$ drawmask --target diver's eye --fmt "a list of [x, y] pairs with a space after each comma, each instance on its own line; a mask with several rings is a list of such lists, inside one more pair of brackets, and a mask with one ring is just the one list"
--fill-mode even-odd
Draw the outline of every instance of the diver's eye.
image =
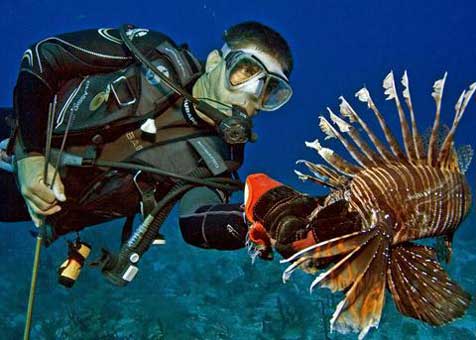
[[244, 83], [254, 77], [262, 71], [262, 69], [257, 63], [250, 59], [243, 58], [238, 62], [233, 67], [230, 71], [229, 81], [232, 86], [236, 86]]

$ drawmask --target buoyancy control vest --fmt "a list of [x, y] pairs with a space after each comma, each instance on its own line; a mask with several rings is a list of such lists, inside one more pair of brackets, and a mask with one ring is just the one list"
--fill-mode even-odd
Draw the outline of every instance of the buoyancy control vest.
[[[67, 152], [99, 160], [114, 161], [125, 161], [154, 167], [179, 174], [189, 175], [199, 167], [207, 169], [212, 176], [232, 174], [242, 165], [244, 145], [229, 145], [209, 126], [197, 124], [175, 124], [167, 121], [167, 117], [179, 114], [184, 110], [184, 99], [172, 92], [168, 86], [143, 65], [137, 63], [113, 73], [94, 75], [72, 80], [65, 84], [58, 93], [56, 99], [54, 143], [58, 146], [68, 126]], [[144, 194], [152, 194], [157, 200], [164, 196], [176, 184], [174, 179], [154, 176], [126, 173], [115, 170], [70, 168], [66, 167], [61, 174], [67, 190], [67, 206], [60, 212], [48, 218], [49, 224], [54, 227], [54, 239], [58, 236], [115, 218], [134, 215], [140, 206], [148, 205], [144, 202]], [[187, 89], [201, 73], [200, 63], [187, 49], [175, 47], [166, 40], [154, 49], [149, 56], [155, 66], [171, 79]], [[156, 132], [152, 133], [144, 127], [144, 123], [155, 126]]]

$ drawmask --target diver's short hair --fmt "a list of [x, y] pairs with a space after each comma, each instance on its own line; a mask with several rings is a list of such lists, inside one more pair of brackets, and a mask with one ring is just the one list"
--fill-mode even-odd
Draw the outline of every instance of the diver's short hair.
[[253, 21], [248, 21], [240, 23], [229, 28], [225, 31], [223, 37], [228, 46], [232, 49], [236, 49], [248, 47], [250, 45], [254, 45], [264, 52], [274, 57], [282, 65], [285, 75], [289, 76], [293, 68], [293, 58], [288, 44], [284, 38], [277, 32], [273, 29], [261, 23]]

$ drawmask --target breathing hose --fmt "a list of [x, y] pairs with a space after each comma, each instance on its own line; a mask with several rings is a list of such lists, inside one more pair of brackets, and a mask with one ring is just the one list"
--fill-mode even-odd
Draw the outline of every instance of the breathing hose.
[[[194, 184], [188, 184], [182, 181], [178, 181], [166, 196], [158, 202], [150, 213], [129, 239], [129, 240], [122, 245], [118, 254], [114, 255], [104, 250], [101, 262], [102, 271], [106, 278], [112, 283], [119, 286], [124, 286], [130, 282], [134, 278], [138, 271], [137, 263], [157, 238], [161, 227], [174, 205], [186, 191], [195, 186]], [[191, 175], [199, 177], [209, 176], [209, 170], [202, 168], [197, 168]]]

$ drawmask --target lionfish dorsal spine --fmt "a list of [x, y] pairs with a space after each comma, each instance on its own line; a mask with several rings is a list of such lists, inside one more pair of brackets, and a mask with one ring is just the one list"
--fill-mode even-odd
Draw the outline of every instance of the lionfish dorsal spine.
[[422, 138], [418, 130], [415, 118], [414, 110], [411, 98], [410, 89], [407, 71], [405, 70], [400, 83], [404, 86], [403, 95], [405, 102], [410, 113], [412, 133], [413, 143], [414, 144], [415, 156], [417, 160], [422, 160], [424, 151]]
[[335, 153], [334, 151], [328, 148], [322, 147], [317, 139], [312, 142], [305, 142], [306, 146], [316, 150], [321, 157], [331, 166], [335, 169], [342, 174], [346, 176], [352, 177], [356, 174], [362, 170], [362, 168], [358, 166], [354, 165]]
[[315, 182], [317, 180], [322, 182], [322, 185], [336, 189], [342, 189], [345, 185], [346, 181], [342, 180], [341, 176], [333, 170], [321, 164], [315, 164], [311, 162], [304, 160], [297, 160], [296, 164], [304, 163], [309, 170], [310, 170], [315, 177], [309, 176], [301, 173], [295, 170], [295, 172], [302, 181], [309, 180]]
[[401, 160], [405, 160], [406, 158], [401, 149], [397, 141], [393, 135], [385, 120], [373, 101], [367, 88], [363, 87], [362, 89], [358, 91], [355, 95], [361, 102], [366, 102], [368, 107], [372, 110], [376, 117], [379, 123], [381, 128], [383, 131], [388, 144], [390, 145], [390, 149], [397, 158]]
[[454, 154], [453, 146], [453, 142], [455, 133], [459, 123], [463, 115], [470, 100], [473, 96], [476, 90], [476, 83], [472, 83], [467, 91], [463, 91], [455, 107], [455, 115], [452, 126], [441, 147], [440, 152], [438, 158], [438, 164], [443, 167], [447, 167], [451, 164], [457, 164], [457, 157], [452, 163], [449, 156], [452, 151]]
[[349, 133], [352, 128], [350, 124], [347, 123], [334, 114], [329, 107], [327, 109], [330, 115], [332, 122], [336, 124], [339, 128], [340, 132], [332, 126], [324, 117], [321, 117], [321, 123], [323, 122], [327, 123], [320, 126], [322, 127], [331, 129], [333, 133], [345, 148], [356, 162], [361, 166], [368, 167], [374, 163], [364, 154], [363, 154], [351, 143], [339, 132]]
[[365, 156], [365, 160], [364, 162], [366, 166], [373, 165], [377, 164], [375, 152], [371, 149], [367, 143], [363, 140], [358, 132], [352, 125], [348, 123], [337, 115], [333, 113], [331, 109], [327, 108], [330, 113], [330, 117], [333, 123], [334, 123], [338, 126], [341, 133], [347, 133], [350, 137], [352, 141], [356, 144]]
[[385, 90], [386, 100], [394, 100], [398, 112], [403, 142], [407, 158], [411, 161], [415, 160], [415, 150], [407, 120], [399, 98], [395, 82], [393, 71], [391, 71], [386, 77], [383, 82], [383, 87]]
[[341, 101], [340, 106], [339, 104], [341, 114], [346, 117], [352, 122], [357, 121], [367, 135], [382, 158], [387, 162], [395, 159], [392, 153], [390, 153], [379, 139], [374, 133], [368, 126], [366, 122], [362, 119], [352, 107], [343, 96], [339, 97]]
[[447, 71], [442, 78], [434, 82], [432, 96], [434, 98], [436, 106], [436, 110], [435, 117], [431, 134], [428, 149], [427, 159], [428, 165], [432, 166], [436, 164], [437, 147], [437, 143], [439, 131], [441, 110], [442, 97], [447, 76]]

